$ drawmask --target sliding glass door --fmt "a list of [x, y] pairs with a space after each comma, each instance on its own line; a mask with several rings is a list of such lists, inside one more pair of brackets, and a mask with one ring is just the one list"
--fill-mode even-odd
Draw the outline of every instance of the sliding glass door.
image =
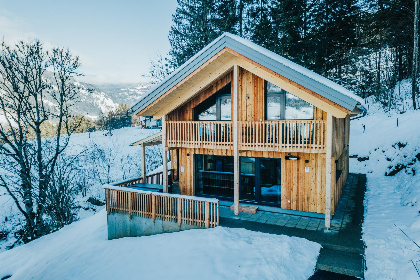
[[[280, 206], [281, 202], [281, 163], [280, 159], [245, 157], [240, 157], [240, 198], [241, 202], [267, 204]], [[195, 159], [196, 171], [196, 195], [211, 196], [221, 197], [222, 199], [233, 200], [234, 187], [233, 178], [233, 156], [196, 155]]]

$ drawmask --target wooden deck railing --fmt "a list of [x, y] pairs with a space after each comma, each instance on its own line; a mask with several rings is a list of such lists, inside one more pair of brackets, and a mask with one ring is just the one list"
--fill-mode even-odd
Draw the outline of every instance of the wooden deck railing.
[[[325, 147], [326, 121], [312, 120], [287, 120], [283, 121], [238, 121], [238, 135], [239, 133], [238, 145], [240, 150], [271, 151], [298, 152], [325, 152]], [[166, 125], [166, 139], [168, 147], [177, 148], [181, 147], [188, 148], [199, 148], [224, 149], [233, 147], [232, 125], [232, 121], [168, 121]]]
[[129, 215], [130, 217], [135, 216], [153, 219], [153, 221], [158, 220], [174, 222], [181, 226], [182, 224], [206, 228], [215, 227], [219, 224], [219, 201], [215, 199], [208, 199], [191, 196], [186, 196], [152, 192], [130, 189], [122, 187], [108, 185], [104, 187], [105, 191], [107, 213], [120, 213]]
[[[113, 184], [114, 186], [127, 187], [132, 186], [136, 184], [144, 183], [153, 184], [157, 184], [161, 185], [163, 182], [163, 171], [161, 172], [156, 173], [149, 175], [147, 175], [145, 180], [141, 177], [139, 178], [131, 179], [117, 183]], [[168, 170], [168, 176], [170, 176], [172, 183], [173, 181], [174, 171], [175, 170], [172, 169]]]
[[296, 121], [258, 121], [260, 122], [242, 121], [238, 122], [239, 144], [239, 149], [242, 150], [279, 151], [288, 151], [309, 152], [324, 151], [325, 147], [325, 139], [324, 134], [326, 130], [326, 121], [304, 120], [298, 120]]
[[232, 121], [168, 121], [166, 124], [166, 131], [167, 147], [179, 147], [202, 148], [229, 148], [233, 147], [232, 130]]

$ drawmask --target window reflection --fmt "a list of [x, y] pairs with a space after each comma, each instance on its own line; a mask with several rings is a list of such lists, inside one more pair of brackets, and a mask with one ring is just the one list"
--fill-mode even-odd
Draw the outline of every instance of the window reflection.
[[314, 106], [307, 102], [294, 95], [283, 90], [279, 87], [271, 83], [267, 82], [266, 89], [267, 87], [266, 110], [266, 120], [298, 120], [313, 119], [314, 111]]

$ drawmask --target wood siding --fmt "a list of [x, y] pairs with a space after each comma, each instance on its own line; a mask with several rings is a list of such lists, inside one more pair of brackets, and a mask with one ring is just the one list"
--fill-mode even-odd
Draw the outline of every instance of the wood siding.
[[206, 89], [196, 95], [187, 103], [168, 114], [167, 121], [192, 121], [194, 117], [194, 108], [201, 103], [210, 97], [214, 94], [232, 81], [232, 73], [230, 72], [218, 80], [212, 85]]
[[[239, 157], [246, 157], [281, 158], [281, 207], [287, 209], [320, 213], [325, 213], [326, 153], [295, 152], [291, 153], [299, 158], [298, 160], [286, 160], [287, 152], [267, 151], [239, 150]], [[238, 106], [239, 112], [238, 121], [260, 121], [265, 119], [265, 81], [256, 75], [239, 67], [239, 78]], [[348, 174], [348, 152], [349, 122], [348, 118], [343, 119], [333, 118], [332, 176], [331, 197], [331, 214], [333, 214]], [[194, 154], [207, 154], [233, 156], [233, 150], [229, 147], [220, 147], [216, 149], [206, 148], [179, 148], [170, 151], [178, 156], [172, 156], [178, 167], [180, 193], [186, 195], [194, 195], [195, 168], [194, 159]], [[197, 94], [188, 102], [167, 115], [167, 121], [193, 121], [195, 107], [232, 81], [232, 71], [218, 80], [211, 86]], [[327, 113], [319, 108], [314, 107], [314, 120], [321, 121], [327, 121]], [[343, 171], [338, 181], [335, 179], [336, 167], [335, 159], [339, 158]], [[322, 138], [326, 140], [326, 130], [324, 129]]]

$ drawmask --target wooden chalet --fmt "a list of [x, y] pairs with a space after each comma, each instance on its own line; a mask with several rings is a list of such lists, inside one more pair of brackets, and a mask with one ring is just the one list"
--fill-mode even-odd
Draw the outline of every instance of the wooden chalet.
[[[349, 171], [349, 135], [350, 117], [362, 113], [361, 100], [352, 93], [335, 83], [247, 40], [228, 33], [224, 33], [189, 60], [132, 107], [137, 116], [151, 116], [162, 121], [162, 134], [148, 140], [153, 143], [162, 141], [164, 169], [163, 174], [167, 174], [167, 151], [170, 151], [172, 174], [174, 182], [179, 185], [180, 195], [214, 197], [224, 200], [232, 200], [235, 214], [239, 213], [240, 203], [268, 205], [285, 209], [325, 214], [325, 224], [328, 229]], [[162, 176], [163, 191], [168, 192], [168, 176]]]

